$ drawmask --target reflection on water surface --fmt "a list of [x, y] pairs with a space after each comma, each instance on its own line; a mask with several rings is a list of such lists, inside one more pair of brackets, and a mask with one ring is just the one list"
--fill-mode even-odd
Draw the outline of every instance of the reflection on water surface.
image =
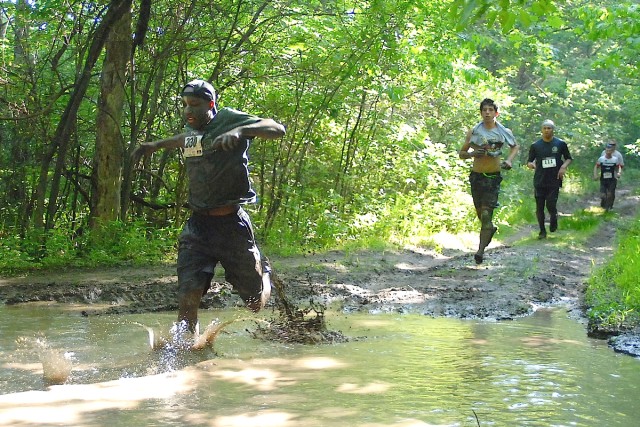
[[[155, 313], [142, 315], [82, 317], [71, 307], [26, 306], [22, 307], [0, 307], [0, 425], [155, 426], [311, 426], [519, 426], [636, 426], [640, 411], [636, 406], [640, 376], [639, 360], [613, 353], [603, 342], [588, 339], [582, 325], [568, 318], [562, 310], [540, 311], [531, 317], [509, 322], [497, 323], [408, 315], [326, 314], [330, 327], [356, 339], [344, 344], [309, 346], [257, 341], [245, 330], [256, 328], [250, 320], [239, 320], [230, 325], [216, 338], [215, 349], [194, 353], [149, 350], [148, 332], [136, 322], [167, 331], [175, 317], [175, 313]], [[40, 340], [72, 361], [72, 373], [65, 385], [46, 386], [38, 351], [32, 340]], [[246, 318], [246, 311], [207, 311], [201, 313], [202, 322]], [[269, 312], [259, 317], [268, 320]]]

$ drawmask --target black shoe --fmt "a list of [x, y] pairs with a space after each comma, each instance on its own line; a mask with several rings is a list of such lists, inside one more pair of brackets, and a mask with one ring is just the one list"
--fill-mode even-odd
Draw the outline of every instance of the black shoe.
[[551, 218], [550, 221], [550, 232], [552, 232], [552, 233], [556, 231], [558, 227], [557, 220], [557, 218]]
[[474, 253], [474, 259], [476, 263], [477, 264], [481, 264], [483, 261], [483, 254], [476, 253], [475, 255]]
[[538, 236], [538, 239], [546, 239], [547, 235], [546, 231], [544, 229], [542, 232], [541, 230]]

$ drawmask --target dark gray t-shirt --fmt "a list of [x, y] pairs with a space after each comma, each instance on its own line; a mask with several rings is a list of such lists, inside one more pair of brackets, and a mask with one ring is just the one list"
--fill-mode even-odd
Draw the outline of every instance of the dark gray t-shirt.
[[220, 109], [212, 120], [208, 123], [203, 131], [196, 131], [187, 126], [184, 129], [192, 135], [186, 139], [184, 152], [186, 169], [189, 181], [189, 205], [194, 211], [207, 210], [228, 205], [254, 203], [256, 199], [256, 194], [251, 185], [248, 168], [248, 149], [250, 145], [250, 139], [242, 140], [232, 151], [215, 150], [212, 143], [216, 137], [237, 127], [258, 122], [261, 118], [229, 108]]

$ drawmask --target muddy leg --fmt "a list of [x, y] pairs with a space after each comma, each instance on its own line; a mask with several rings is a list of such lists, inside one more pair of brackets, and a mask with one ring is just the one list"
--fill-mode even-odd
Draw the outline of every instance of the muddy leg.
[[558, 213], [557, 206], [557, 196], [552, 196], [546, 201], [548, 211], [550, 215], [550, 231], [555, 232], [558, 226], [557, 217]]
[[536, 216], [540, 231], [546, 231], [545, 226], [545, 220], [544, 203], [544, 199], [540, 200], [536, 200]]
[[614, 204], [615, 198], [615, 190], [611, 190], [609, 196], [608, 209], [612, 209]]
[[263, 271], [262, 278], [262, 290], [259, 298], [249, 298], [246, 302], [247, 306], [251, 311], [255, 313], [259, 312], [263, 308], [264, 308], [270, 297], [271, 293], [271, 288], [270, 269]]
[[610, 185], [608, 189], [607, 205], [607, 209], [612, 209], [614, 204], [615, 198], [615, 193], [617, 185], [617, 181], [613, 181]]
[[550, 232], [555, 232], [558, 227], [558, 217], [557, 202], [558, 198], [557, 197], [557, 193], [553, 192], [550, 197], [546, 200], [547, 209], [550, 215]]
[[479, 246], [478, 250], [474, 256], [475, 261], [478, 265], [483, 262], [484, 250], [489, 245], [491, 241], [493, 236], [498, 229], [493, 225], [492, 221], [493, 209], [486, 209], [482, 211], [480, 218], [482, 222], [480, 233]]
[[179, 296], [178, 323], [182, 322], [186, 322], [187, 330], [190, 332], [195, 333], [198, 320], [198, 310], [203, 291], [195, 290], [182, 293]]
[[545, 218], [545, 214], [544, 210], [545, 206], [545, 199], [542, 197], [536, 197], [536, 216], [539, 227], [540, 232], [539, 233], [539, 238], [543, 238], [546, 237]]
[[601, 206], [606, 210], [610, 210], [613, 204], [612, 201], [612, 194], [610, 189], [608, 189], [604, 196], [602, 200]]

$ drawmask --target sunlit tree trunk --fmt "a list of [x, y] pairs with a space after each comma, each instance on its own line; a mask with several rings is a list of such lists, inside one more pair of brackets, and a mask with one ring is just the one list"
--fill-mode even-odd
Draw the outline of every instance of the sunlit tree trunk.
[[110, 3], [108, 11], [96, 29], [83, 69], [72, 94], [59, 123], [52, 142], [58, 147], [58, 154], [51, 184], [45, 226], [47, 230], [52, 229], [58, 208], [58, 200], [61, 178], [66, 160], [71, 132], [75, 124], [79, 107], [86, 92], [92, 76], [92, 72], [105, 44], [113, 26], [119, 21], [125, 13], [130, 13], [131, 5], [131, 0], [114, 0]]
[[95, 193], [93, 198], [92, 221], [92, 228], [97, 224], [117, 219], [120, 211], [120, 201], [124, 144], [121, 128], [121, 120], [125, 96], [126, 74], [132, 45], [131, 28], [131, 12], [129, 9], [113, 27], [106, 45], [106, 56], [101, 77], [101, 91], [98, 107], [96, 145], [94, 164]]

